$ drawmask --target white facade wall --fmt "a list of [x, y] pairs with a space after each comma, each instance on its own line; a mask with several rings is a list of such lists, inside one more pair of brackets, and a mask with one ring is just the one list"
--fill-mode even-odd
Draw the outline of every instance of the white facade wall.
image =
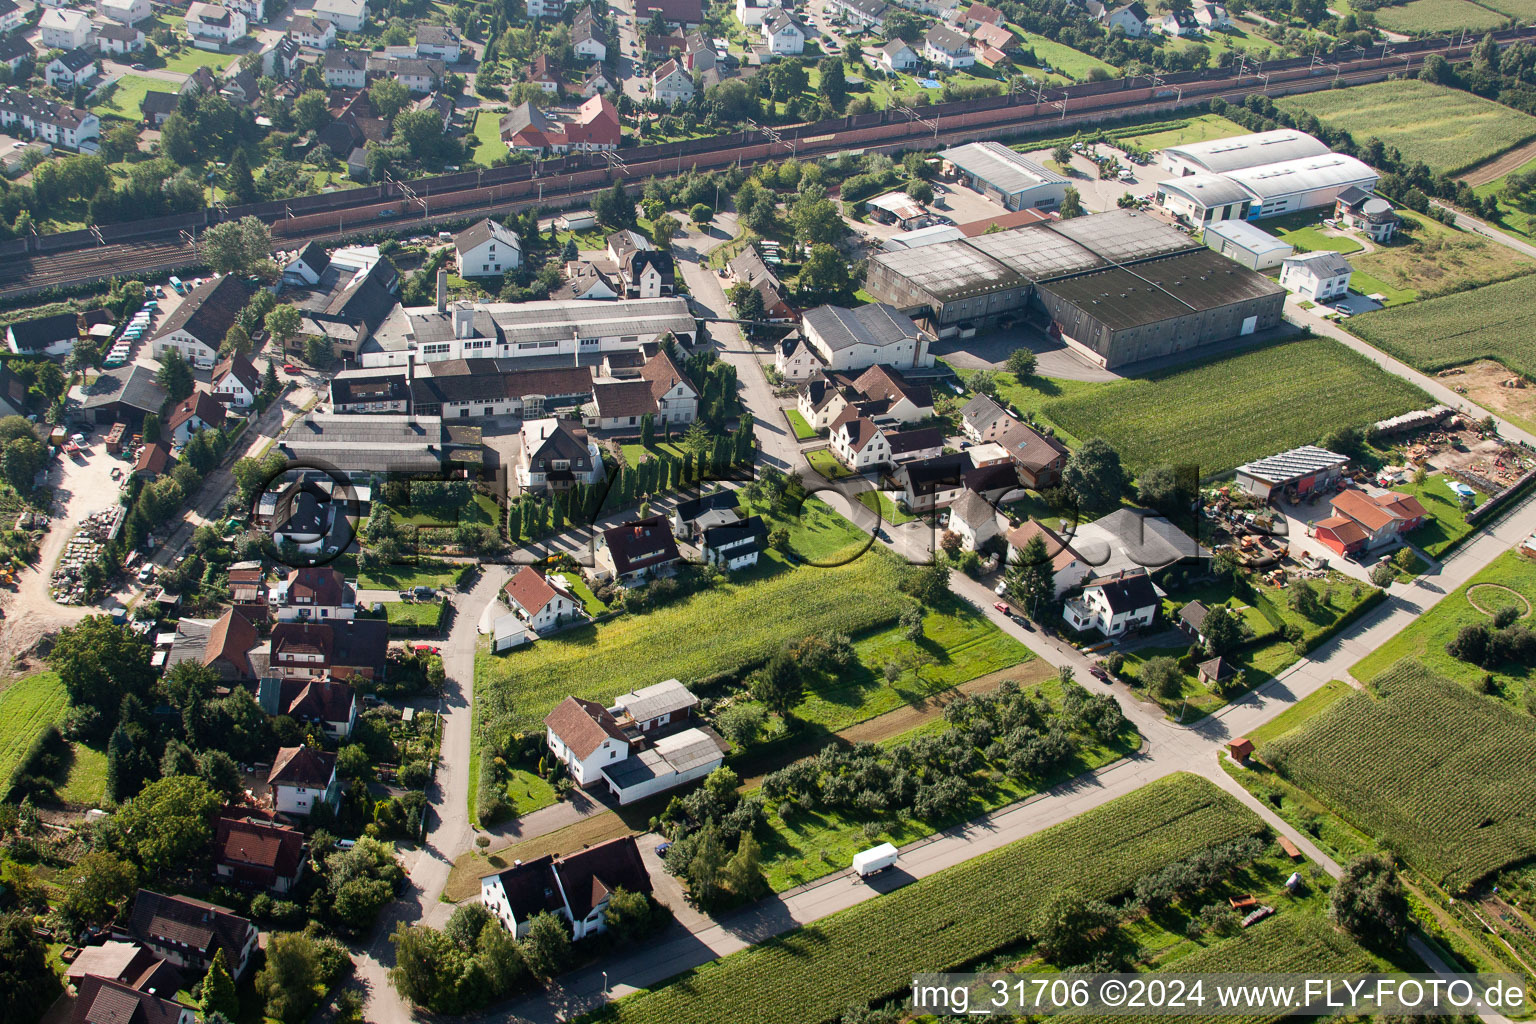
[[217, 351], [202, 342], [184, 330], [178, 330], [170, 334], [154, 339], [151, 349], [153, 356], [157, 359], [163, 359], [168, 350], [175, 349], [191, 364], [197, 369], [211, 369], [217, 361]]
[[607, 782], [600, 770], [605, 766], [618, 763], [628, 756], [628, 743], [608, 737], [583, 760], [575, 757], [573, 752], [552, 729], [546, 728], [547, 740], [551, 752], [566, 765], [579, 785], [586, 786], [600, 781]]
[[722, 754], [718, 759], [711, 760], [688, 771], [680, 773], [660, 774], [645, 783], [620, 791], [610, 780], [607, 785], [621, 805], [626, 805], [667, 790], [675, 788], [704, 777], [723, 763], [724, 757]]

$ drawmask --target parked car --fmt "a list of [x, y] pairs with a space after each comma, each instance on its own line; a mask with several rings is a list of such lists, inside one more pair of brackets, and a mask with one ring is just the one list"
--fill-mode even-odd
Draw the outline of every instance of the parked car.
[[1090, 675], [1106, 683], [1110, 682], [1109, 675], [1105, 669], [1098, 665], [1093, 665], [1090, 669]]
[[289, 363], [285, 363], [282, 367], [283, 372], [290, 375], [299, 373], [300, 371], [296, 364]]
[[1000, 597], [1005, 595], [1007, 591], [1007, 580], [1000, 580], [994, 589], [994, 593]]
[[993, 607], [1005, 615], [1011, 617], [1012, 615], [1012, 610], [1006, 602], [999, 601], [994, 603]]

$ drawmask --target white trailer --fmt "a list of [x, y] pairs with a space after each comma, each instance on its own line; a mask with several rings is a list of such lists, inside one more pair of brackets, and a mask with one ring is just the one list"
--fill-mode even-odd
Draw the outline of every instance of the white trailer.
[[896, 865], [899, 851], [890, 843], [883, 843], [854, 855], [852, 862], [853, 869], [863, 879]]

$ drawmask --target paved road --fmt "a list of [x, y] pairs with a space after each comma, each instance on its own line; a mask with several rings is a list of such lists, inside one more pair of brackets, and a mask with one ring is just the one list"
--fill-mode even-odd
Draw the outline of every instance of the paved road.
[[1432, 199], [1431, 204], [1439, 208], [1450, 209], [1455, 213], [1455, 226], [1463, 230], [1486, 237], [1493, 241], [1526, 255], [1536, 257], [1536, 247], [1513, 237], [1489, 225], [1484, 221], [1459, 211], [1437, 200]]

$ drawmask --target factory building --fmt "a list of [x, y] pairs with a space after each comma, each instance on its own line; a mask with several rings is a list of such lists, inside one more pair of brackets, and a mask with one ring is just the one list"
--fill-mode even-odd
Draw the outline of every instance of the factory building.
[[946, 169], [952, 169], [967, 186], [1014, 211], [1033, 208], [1055, 210], [1063, 202], [1069, 179], [1038, 164], [997, 142], [989, 141], [965, 144], [939, 153]]
[[1228, 220], [1257, 220], [1305, 209], [1334, 207], [1340, 195], [1351, 189], [1373, 190], [1379, 176], [1374, 170], [1354, 157], [1328, 152], [1318, 155], [1220, 172], [1207, 172], [1164, 180], [1157, 186], [1156, 201], [1163, 210], [1191, 225], [1210, 224]]
[[874, 254], [869, 261], [865, 288], [878, 299], [905, 310], [940, 337], [1009, 318], [1029, 319], [1102, 365], [1111, 367], [1180, 352], [1278, 325], [1285, 292], [1267, 279], [1212, 252], [1178, 229], [1139, 211], [1118, 210], [1064, 221], [1052, 221], [906, 251]]
[[1203, 240], [1207, 247], [1251, 269], [1261, 272], [1279, 268], [1283, 260], [1292, 254], [1294, 247], [1252, 224], [1242, 221], [1224, 221], [1207, 226], [1203, 233]]
[[1176, 175], [1187, 176], [1211, 173], [1220, 174], [1247, 168], [1323, 155], [1330, 152], [1328, 146], [1309, 134], [1292, 129], [1278, 129], [1270, 131], [1168, 147], [1159, 152], [1159, 164]]

